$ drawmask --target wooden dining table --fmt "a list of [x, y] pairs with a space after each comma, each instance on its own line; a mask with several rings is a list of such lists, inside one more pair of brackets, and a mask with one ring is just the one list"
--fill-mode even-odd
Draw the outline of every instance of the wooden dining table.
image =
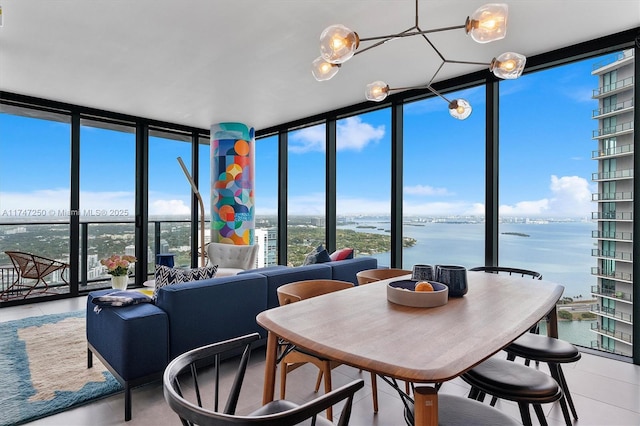
[[507, 275], [468, 271], [468, 293], [462, 297], [450, 297], [447, 304], [438, 307], [424, 308], [407, 307], [389, 302], [386, 295], [387, 283], [411, 277], [399, 277], [359, 286], [264, 311], [257, 316], [257, 322], [268, 331], [263, 404], [274, 399], [276, 365], [279, 337], [297, 346], [302, 347], [339, 362], [384, 376], [423, 385], [415, 388], [415, 425], [437, 425], [438, 399], [434, 384], [453, 379], [499, 351], [528, 330], [546, 315], [549, 320], [549, 335], [557, 338], [557, 317], [555, 307], [564, 290], [563, 286], [551, 282]]

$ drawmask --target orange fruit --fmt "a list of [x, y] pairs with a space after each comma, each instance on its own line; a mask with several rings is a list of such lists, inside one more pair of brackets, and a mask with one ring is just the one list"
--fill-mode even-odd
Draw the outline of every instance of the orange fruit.
[[415, 287], [415, 291], [434, 291], [434, 289], [432, 285], [429, 282], [425, 281], [419, 281], [421, 282], [417, 282]]

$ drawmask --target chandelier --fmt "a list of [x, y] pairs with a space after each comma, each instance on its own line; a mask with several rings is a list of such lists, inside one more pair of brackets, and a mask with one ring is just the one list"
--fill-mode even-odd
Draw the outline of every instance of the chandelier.
[[[415, 0], [415, 26], [396, 34], [362, 38], [355, 32], [340, 24], [328, 26], [320, 35], [320, 56], [312, 62], [312, 75], [319, 81], [329, 80], [336, 75], [343, 63], [354, 56], [384, 44], [395, 39], [420, 35], [436, 53], [442, 62], [428, 82], [424, 85], [408, 87], [391, 87], [383, 81], [376, 81], [366, 86], [365, 95], [367, 100], [379, 102], [384, 100], [390, 92], [413, 89], [426, 89], [448, 103], [450, 116], [464, 121], [471, 113], [472, 109], [470, 103], [464, 99], [449, 100], [431, 86], [445, 64], [485, 65], [497, 77], [503, 79], [516, 79], [522, 74], [526, 61], [526, 56], [512, 52], [507, 52], [493, 58], [490, 63], [453, 60], [446, 59], [428, 37], [428, 34], [459, 29], [463, 29], [477, 43], [487, 43], [505, 38], [507, 26], [508, 6], [504, 4], [487, 4], [479, 8], [471, 15], [466, 18], [466, 22], [460, 25], [427, 30], [421, 30], [418, 21], [418, 0]], [[361, 43], [374, 42], [368, 46], [361, 48]]]

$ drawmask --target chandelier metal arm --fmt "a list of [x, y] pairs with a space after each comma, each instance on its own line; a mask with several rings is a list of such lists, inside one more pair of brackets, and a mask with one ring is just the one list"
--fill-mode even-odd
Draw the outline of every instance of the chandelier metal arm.
[[[404, 37], [400, 34], [404, 34], [416, 29], [417, 27], [414, 26], [398, 34], [389, 36], [375, 37], [375, 39], [384, 39], [367, 47], [357, 50], [354, 54], [354, 56], [382, 45], [388, 42], [397, 38]], [[373, 41], [370, 39], [359, 39], [360, 42], [365, 41]]]
[[384, 39], [388, 39], [390, 40], [398, 38], [408, 37], [446, 31], [453, 30], [462, 29], [467, 28], [465, 24], [460, 25], [428, 30], [417, 30], [417, 27], [412, 27], [411, 30], [416, 30], [409, 32], [409, 31], [396, 34], [392, 34], [388, 35], [363, 38], [358, 39], [361, 42], [374, 41]]

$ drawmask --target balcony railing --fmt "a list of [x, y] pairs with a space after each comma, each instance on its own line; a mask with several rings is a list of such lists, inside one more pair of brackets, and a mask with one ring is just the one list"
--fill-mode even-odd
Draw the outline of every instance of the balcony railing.
[[592, 219], [597, 220], [608, 220], [629, 221], [633, 221], [633, 212], [618, 212], [614, 211], [614, 212], [609, 211], [607, 212], [592, 212]]
[[633, 122], [629, 122], [625, 123], [622, 123], [618, 125], [614, 126], [597, 129], [592, 132], [592, 137], [593, 139], [605, 136], [613, 136], [625, 132], [630, 132], [634, 129]]
[[591, 286], [591, 294], [598, 295], [607, 297], [628, 302], [633, 302], [632, 294], [620, 291], [616, 291], [601, 287], [597, 286]]
[[632, 273], [625, 273], [613, 271], [606, 271], [598, 267], [591, 267], [591, 275], [601, 276], [613, 279], [622, 281], [631, 282], [632, 280]]
[[604, 316], [615, 319], [630, 323], [632, 323], [632, 314], [616, 311], [616, 308], [610, 308], [598, 305], [599, 304], [591, 304], [590, 307], [590, 312], [595, 313], [593, 314]]
[[629, 110], [633, 108], [635, 100], [631, 99], [626, 101], [612, 105], [593, 110], [592, 113], [592, 117], [595, 118], [606, 115], [615, 115], [612, 113], [622, 112], [625, 110]]
[[592, 71], [594, 71], [616, 62], [621, 61], [628, 58], [632, 58], [634, 55], [634, 49], [630, 49], [623, 52], [613, 55], [609, 55], [601, 61], [594, 63], [592, 67]]
[[620, 170], [604, 172], [594, 173], [592, 175], [592, 181], [606, 180], [621, 179], [626, 179], [633, 178], [634, 174], [632, 169], [626, 169], [624, 170]]
[[621, 232], [603, 231], [596, 230], [592, 231], [592, 238], [607, 239], [618, 240], [629, 241], [633, 241], [633, 233], [629, 232]]
[[629, 201], [633, 200], [633, 192], [614, 192], [612, 193], [596, 193], [592, 194], [592, 201]]
[[611, 148], [608, 148], [603, 150], [597, 151], [592, 151], [592, 159], [595, 159], [604, 157], [617, 156], [628, 155], [633, 153], [633, 145], [622, 145]]
[[591, 330], [595, 331], [602, 334], [609, 336], [621, 341], [631, 344], [633, 343], [633, 339], [631, 334], [618, 331], [605, 329], [601, 327], [601, 325], [596, 322], [591, 324]]
[[592, 97], [595, 98], [602, 96], [615, 91], [618, 91], [632, 87], [634, 83], [634, 77], [629, 77], [622, 80], [614, 82], [608, 85], [605, 85], [597, 89], [594, 89], [593, 92]]
[[630, 354], [629, 353], [625, 353], [621, 351], [612, 349], [606, 346], [601, 345], [600, 342], [596, 341], [591, 341], [591, 349], [595, 349], [606, 352], [619, 355], [626, 356], [630, 356]]
[[592, 249], [592, 256], [618, 260], [625, 261], [632, 261], [633, 257], [632, 253], [627, 252], [613, 251], [608, 250]]

